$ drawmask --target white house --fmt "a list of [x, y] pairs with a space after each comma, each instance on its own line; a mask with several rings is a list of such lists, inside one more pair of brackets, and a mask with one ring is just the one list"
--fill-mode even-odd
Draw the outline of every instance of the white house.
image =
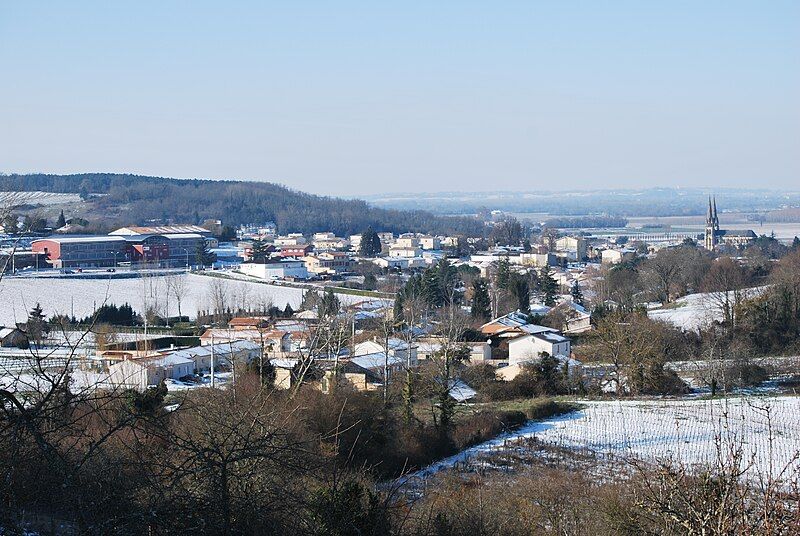
[[277, 262], [265, 263], [244, 263], [240, 265], [239, 270], [243, 273], [250, 276], [265, 280], [270, 280], [291, 278], [298, 279], [308, 279], [309, 275], [304, 260], [288, 259]]
[[601, 252], [601, 262], [604, 264], [618, 264], [631, 259], [635, 256], [634, 250], [626, 248], [622, 249], [606, 249]]
[[209, 370], [213, 359], [215, 366], [222, 364], [227, 365], [235, 361], [248, 363], [257, 358], [261, 352], [261, 345], [254, 342], [243, 340], [234, 341], [194, 347], [175, 351], [167, 355], [188, 359], [194, 363], [194, 369], [198, 371]]
[[409, 234], [405, 234], [400, 236], [396, 239], [392, 245], [393, 248], [415, 249], [419, 247], [420, 244], [419, 240], [416, 236]]
[[278, 237], [274, 239], [274, 246], [292, 246], [303, 245], [307, 243], [305, 237], [300, 233], [291, 233], [284, 236]]
[[407, 258], [420, 257], [422, 254], [422, 250], [418, 247], [410, 247], [394, 245], [389, 249], [389, 257], [395, 258], [399, 257], [403, 258]]
[[573, 237], [568, 236], [557, 239], [556, 243], [556, 250], [559, 254], [559, 256], [564, 257], [571, 261], [580, 261], [586, 257], [586, 240], [582, 237]]
[[[409, 347], [407, 342], [397, 338], [390, 338], [388, 341], [388, 354], [401, 360], [404, 365], [408, 363], [413, 367], [416, 367], [418, 363], [417, 345], [413, 344]], [[383, 355], [387, 352], [382, 342], [374, 341], [365, 341], [355, 345], [352, 356], [359, 357], [369, 355]]]
[[164, 379], [179, 379], [194, 372], [194, 363], [191, 359], [178, 355], [173, 354], [163, 356], [156, 356], [124, 360], [109, 366], [109, 382], [116, 387], [143, 390], [150, 386], [157, 385]]
[[424, 250], [437, 250], [441, 248], [440, 238], [433, 236], [423, 236], [419, 238], [419, 243], [420, 247]]
[[[469, 352], [469, 364], [479, 364], [491, 361], [491, 344], [488, 340], [483, 342], [475, 342], [465, 343]], [[417, 355], [419, 359], [430, 359], [441, 349], [442, 345], [437, 339], [431, 338], [418, 343]]]
[[[495, 374], [496, 378], [505, 381], [511, 381], [523, 371], [525, 366], [536, 363], [537, 359], [521, 362], [498, 368]], [[583, 365], [580, 361], [564, 356], [555, 356], [563, 368], [566, 367], [568, 376], [572, 378], [583, 376]]]
[[553, 356], [569, 356], [571, 352], [571, 343], [570, 339], [562, 335], [556, 330], [542, 326], [528, 325], [523, 328], [527, 333], [508, 340], [508, 356], [509, 364], [513, 364], [531, 360], [546, 354]]

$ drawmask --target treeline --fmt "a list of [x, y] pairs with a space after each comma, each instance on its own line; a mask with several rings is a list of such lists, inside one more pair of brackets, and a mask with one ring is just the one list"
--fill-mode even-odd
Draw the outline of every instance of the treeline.
[[196, 224], [208, 219], [224, 219], [226, 225], [236, 225], [255, 222], [274, 221], [281, 232], [295, 232], [310, 233], [321, 231], [331, 231], [339, 235], [348, 235], [362, 232], [369, 227], [386, 232], [421, 232], [439, 234], [483, 235], [485, 226], [473, 218], [436, 216], [422, 211], [404, 211], [375, 208], [360, 200], [348, 200], [302, 193], [273, 183], [235, 181], [185, 180], [124, 174], [90, 173], [86, 174], [64, 175], [31, 174], [27, 175], [0, 175], [0, 190], [15, 191], [44, 191], [62, 193], [77, 193], [106, 213], [113, 213], [122, 206], [133, 220], [119, 223], [140, 224], [152, 220], [170, 221]]

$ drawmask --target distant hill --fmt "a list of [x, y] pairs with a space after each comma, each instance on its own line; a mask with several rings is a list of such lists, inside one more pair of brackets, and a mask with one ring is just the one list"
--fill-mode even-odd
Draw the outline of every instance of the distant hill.
[[485, 231], [483, 224], [474, 218], [435, 216], [428, 212], [376, 208], [361, 200], [347, 200], [298, 192], [276, 184], [260, 182], [177, 179], [123, 174], [87, 173], [70, 175], [18, 174], [0, 175], [0, 191], [34, 191], [81, 194], [87, 200], [91, 214], [110, 224], [142, 224], [152, 220], [198, 223], [206, 219], [221, 219], [225, 225], [274, 221], [281, 233], [294, 232], [310, 233], [330, 230], [340, 236], [359, 233], [371, 225], [376, 231], [482, 235]]

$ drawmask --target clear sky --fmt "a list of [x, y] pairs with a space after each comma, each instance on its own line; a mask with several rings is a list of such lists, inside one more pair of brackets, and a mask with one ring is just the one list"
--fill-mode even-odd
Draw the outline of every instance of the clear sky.
[[796, 1], [520, 1], [286, 2], [51, 1], [0, 0], [0, 172], [57, 172], [116, 171], [168, 176], [269, 180], [314, 193], [353, 195], [400, 191], [517, 190], [658, 186], [764, 186], [800, 189], [800, 3]]

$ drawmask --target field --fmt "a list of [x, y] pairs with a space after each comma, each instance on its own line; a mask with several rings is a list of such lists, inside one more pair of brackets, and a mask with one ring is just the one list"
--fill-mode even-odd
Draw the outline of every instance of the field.
[[57, 193], [37, 191], [25, 192], [16, 192], [0, 191], [0, 206], [35, 205], [33, 206], [54, 205], [72, 203], [77, 203], [81, 201], [79, 194], [65, 193]]
[[[177, 316], [177, 304], [174, 299], [167, 296], [167, 277], [160, 276], [141, 279], [136, 278], [124, 279], [4, 278], [0, 283], [0, 325], [8, 326], [26, 319], [28, 311], [38, 302], [42, 305], [44, 312], [48, 317], [56, 313], [73, 315], [79, 318], [90, 315], [95, 309], [105, 303], [120, 305], [127, 302], [138, 312], [142, 312], [146, 304], [165, 314]], [[174, 277], [186, 278], [186, 294], [181, 303], [182, 314], [194, 317], [198, 311], [211, 309], [211, 289], [215, 281], [222, 283], [231, 307], [252, 308], [271, 303], [283, 309], [288, 302], [293, 308], [299, 307], [304, 290], [244, 281], [221, 279], [201, 275], [180, 273]], [[341, 296], [342, 301], [347, 301], [347, 297]]]
[[597, 401], [585, 402], [585, 408], [570, 414], [530, 424], [512, 433], [471, 448], [425, 469], [415, 475], [424, 477], [450, 467], [496, 463], [510, 449], [521, 449], [514, 443], [534, 438], [543, 444], [604, 457], [621, 457], [652, 461], [669, 459], [690, 466], [713, 464], [718, 457], [727, 458], [730, 452], [739, 451], [748, 476], [755, 479], [768, 476], [790, 482], [797, 477], [800, 466], [800, 397], [742, 397], [738, 398], [710, 400]]

